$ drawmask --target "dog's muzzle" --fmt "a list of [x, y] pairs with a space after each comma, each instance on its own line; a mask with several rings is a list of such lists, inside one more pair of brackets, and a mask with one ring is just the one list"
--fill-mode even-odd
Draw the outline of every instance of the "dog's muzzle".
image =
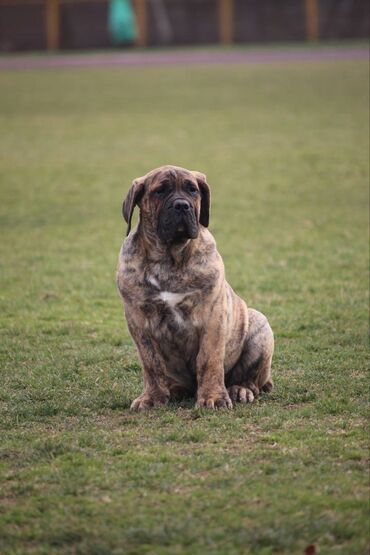
[[199, 228], [193, 205], [186, 198], [176, 197], [178, 198], [168, 200], [161, 211], [158, 222], [158, 234], [161, 240], [167, 243], [178, 242], [188, 239], [195, 239], [198, 235]]
[[185, 199], [183, 199], [179, 198], [181, 199], [176, 199], [173, 203], [173, 208], [176, 212], [181, 213], [181, 212], [186, 213], [191, 208], [190, 203]]

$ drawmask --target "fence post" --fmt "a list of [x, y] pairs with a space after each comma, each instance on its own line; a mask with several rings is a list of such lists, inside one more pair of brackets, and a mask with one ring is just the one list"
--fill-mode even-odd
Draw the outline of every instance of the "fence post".
[[318, 0], [304, 0], [305, 19], [306, 29], [306, 36], [308, 41], [317, 41], [319, 37], [319, 11]]
[[59, 48], [60, 44], [60, 11], [59, 0], [46, 0], [45, 5], [45, 16], [46, 30], [47, 50], [55, 50]]
[[224, 44], [229, 44], [233, 42], [234, 30], [234, 4], [233, 0], [218, 0], [219, 16], [219, 30], [220, 42]]
[[134, 8], [136, 19], [137, 26], [138, 30], [138, 37], [136, 42], [137, 46], [144, 47], [147, 45], [147, 0], [134, 0]]

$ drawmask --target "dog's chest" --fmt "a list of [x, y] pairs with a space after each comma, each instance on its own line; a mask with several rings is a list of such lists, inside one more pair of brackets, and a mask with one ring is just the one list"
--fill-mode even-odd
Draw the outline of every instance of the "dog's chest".
[[185, 331], [195, 326], [194, 309], [200, 300], [200, 291], [193, 287], [192, 284], [180, 278], [175, 279], [173, 275], [165, 279], [159, 277], [154, 273], [146, 272], [143, 287], [143, 297], [142, 310], [147, 313], [149, 326], [156, 332], [163, 334], [166, 327], [171, 332], [180, 330]]

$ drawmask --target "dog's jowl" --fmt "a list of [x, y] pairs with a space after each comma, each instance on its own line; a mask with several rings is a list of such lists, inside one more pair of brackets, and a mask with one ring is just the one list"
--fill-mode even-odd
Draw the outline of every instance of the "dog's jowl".
[[[128, 225], [128, 235], [120, 251], [117, 278], [118, 289], [123, 299], [126, 319], [143, 366], [144, 391], [131, 405], [132, 410], [141, 410], [167, 403], [170, 398], [194, 396], [198, 407], [232, 407], [234, 402], [251, 402], [260, 391], [272, 390], [271, 366], [274, 344], [273, 333], [265, 316], [250, 307], [235, 293], [225, 279], [223, 262], [217, 250], [214, 238], [208, 230], [210, 202], [210, 190], [204, 174], [173, 166], [163, 166], [134, 181], [123, 204], [123, 215]], [[133, 211], [136, 205], [140, 208], [139, 224], [130, 232]]]

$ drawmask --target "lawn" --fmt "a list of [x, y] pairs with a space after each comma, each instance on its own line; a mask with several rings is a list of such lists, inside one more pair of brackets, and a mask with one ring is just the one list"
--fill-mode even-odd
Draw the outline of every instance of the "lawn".
[[[367, 344], [368, 102], [368, 66], [366, 62], [309, 62], [254, 65], [108, 68], [2, 72], [0, 79], [1, 170], [0, 319], [1, 408], [0, 479], [0, 550], [2, 554], [174, 555], [301, 554], [310, 543], [322, 554], [364, 554], [368, 547], [368, 525]], [[196, 410], [190, 401], [141, 414], [129, 413], [129, 404], [141, 389], [141, 372], [115, 287], [115, 266], [125, 229], [120, 205], [132, 179], [165, 162], [206, 172], [213, 194], [210, 226], [224, 260], [228, 280], [241, 296], [268, 316], [275, 333], [276, 352], [272, 366], [276, 389], [253, 404], [228, 411]]]

